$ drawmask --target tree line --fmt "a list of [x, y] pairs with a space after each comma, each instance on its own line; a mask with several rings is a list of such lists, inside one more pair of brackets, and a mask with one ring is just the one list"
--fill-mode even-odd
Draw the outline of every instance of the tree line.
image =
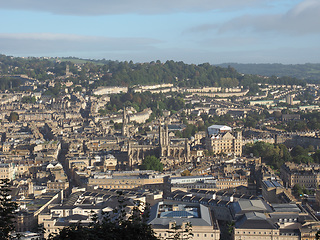
[[293, 162], [298, 164], [305, 163], [320, 163], [320, 150], [314, 151], [314, 149], [311, 145], [309, 148], [304, 148], [298, 145], [294, 147], [291, 151], [283, 144], [273, 144], [259, 141], [252, 144], [247, 144], [244, 148], [244, 154], [251, 154], [256, 157], [261, 157], [262, 161], [263, 162], [275, 168], [275, 169], [279, 169], [286, 162]]
[[[177, 62], [170, 60], [163, 63], [159, 61], [144, 63], [123, 62], [107, 60], [83, 60], [74, 58], [62, 59], [22, 58], [0, 55], [0, 75], [12, 75], [23, 74], [41, 81], [53, 79], [66, 74], [66, 65], [68, 65], [70, 70], [74, 75], [69, 77], [69, 80], [88, 89], [93, 89], [100, 86], [122, 86], [149, 85], [165, 83], [171, 83], [180, 87], [200, 87], [204, 86], [230, 88], [229, 87], [243, 86], [250, 89], [253, 93], [258, 90], [257, 83], [281, 84], [286, 84], [290, 85], [295, 84], [302, 85], [306, 82], [290, 77], [282, 77], [278, 78], [273, 76], [268, 78], [262, 77], [258, 75], [241, 74], [232, 67], [228, 66], [224, 67], [212, 65], [208, 63], [197, 64], [186, 64], [181, 61]], [[9, 89], [9, 85], [0, 83], [0, 88]], [[89, 83], [90, 78], [95, 80]]]
[[305, 79], [313, 81], [319, 81], [320, 69], [320, 64], [318, 63], [294, 64], [290, 64], [286, 65], [277, 63], [278, 64], [248, 64], [231, 63], [227, 64], [220, 64], [219, 66], [223, 67], [227, 67], [229, 64], [233, 67], [238, 71], [242, 73], [269, 76], [278, 76], [276, 77], [288, 76], [299, 79]]

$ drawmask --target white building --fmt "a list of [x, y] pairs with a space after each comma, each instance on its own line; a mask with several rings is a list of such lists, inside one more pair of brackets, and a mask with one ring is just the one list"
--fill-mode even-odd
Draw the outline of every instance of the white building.
[[114, 87], [100, 87], [94, 90], [93, 93], [95, 95], [101, 95], [110, 94], [127, 93], [128, 91], [128, 87], [120, 87], [116, 86]]
[[208, 132], [209, 136], [212, 135], [219, 134], [217, 133], [231, 132], [232, 130], [232, 128], [224, 125], [212, 125], [208, 127]]

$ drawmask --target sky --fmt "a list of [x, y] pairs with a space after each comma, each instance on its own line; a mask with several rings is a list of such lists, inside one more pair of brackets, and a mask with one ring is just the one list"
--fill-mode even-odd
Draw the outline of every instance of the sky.
[[66, 57], [70, 56], [89, 59], [106, 59], [123, 61], [146, 62], [159, 60], [163, 62], [170, 60], [198, 64], [207, 62], [211, 64], [228, 63], [278, 63], [289, 64], [320, 63], [320, 0], [139, 0], [56, 0], [52, 1], [42, 0], [0, 0], [0, 53], [11, 56], [60, 57]]

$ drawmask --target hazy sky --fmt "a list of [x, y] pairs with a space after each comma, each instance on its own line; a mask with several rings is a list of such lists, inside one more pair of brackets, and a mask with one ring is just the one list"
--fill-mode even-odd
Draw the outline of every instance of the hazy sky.
[[320, 0], [50, 0], [0, 0], [0, 53], [15, 56], [51, 56], [55, 57], [72, 56], [84, 58], [107, 59], [124, 61], [145, 62], [156, 60], [167, 61], [165, 60], [183, 61], [187, 63], [199, 63], [208, 62], [212, 64], [229, 62], [250, 63], [304, 63], [309, 62], [320, 63]]

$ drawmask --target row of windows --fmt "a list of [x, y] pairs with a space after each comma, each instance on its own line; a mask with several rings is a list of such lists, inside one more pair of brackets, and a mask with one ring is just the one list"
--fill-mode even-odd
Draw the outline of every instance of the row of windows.
[[[136, 183], [140, 183], [143, 182], [139, 180], [137, 181], [130, 181], [129, 183], [128, 179], [125, 183], [129, 184]], [[115, 181], [111, 182], [111, 184], [116, 184], [116, 183], [120, 184], [124, 184], [124, 182], [125, 180], [120, 181], [119, 179], [119, 181]], [[97, 180], [93, 182], [97, 183], [103, 183], [106, 181], [100, 180]], [[110, 182], [108, 183], [110, 184]]]
[[246, 181], [240, 182], [219, 182], [221, 181], [217, 182], [217, 185], [242, 185], [248, 183]]
[[[270, 235], [273, 233], [271, 232], [247, 232], [243, 231], [242, 234], [250, 234], [257, 235], [255, 234], [263, 235], [261, 234], [266, 235]], [[237, 234], [241, 234], [240, 231], [237, 231]], [[277, 232], [274, 232], [275, 235], [277, 235]]]
[[[204, 237], [209, 237], [210, 235], [210, 234], [194, 234], [194, 236], [199, 237], [202, 235]], [[166, 237], [170, 235], [166, 233], [159, 233], [159, 237], [163, 237], [161, 236]], [[211, 233], [211, 237], [214, 237], [214, 234], [212, 234]]]
[[3, 179], [8, 178], [8, 175], [0, 175], [0, 179]]
[[116, 186], [112, 185], [102, 185], [98, 187], [103, 188], [108, 188], [106, 189], [114, 188], [118, 188], [123, 189], [123, 188], [127, 189], [125, 188], [132, 189], [130, 188], [140, 187], [137, 185], [121, 185], [117, 186], [116, 184]]
[[288, 219], [278, 219], [279, 222], [290, 222], [297, 221], [296, 217], [295, 219], [290, 219], [292, 218]]
[[52, 187], [64, 187], [65, 184], [59, 184], [61, 183], [57, 184], [48, 184]]
[[299, 182], [307, 183], [318, 182], [315, 180], [302, 180], [298, 181], [293, 181], [298, 183]]

